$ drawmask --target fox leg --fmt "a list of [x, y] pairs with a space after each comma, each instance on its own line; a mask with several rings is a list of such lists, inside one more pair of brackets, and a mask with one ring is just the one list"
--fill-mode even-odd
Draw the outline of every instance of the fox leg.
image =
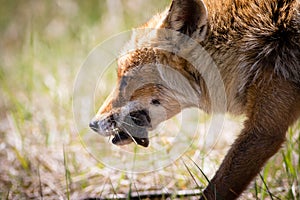
[[293, 84], [279, 78], [278, 79], [272, 78], [272, 81], [259, 82], [253, 85], [248, 89], [247, 96], [247, 121], [245, 121], [244, 128], [225, 157], [219, 169], [203, 193], [202, 200], [206, 199], [210, 200], [219, 199], [236, 199], [248, 185], [251, 181], [259, 172], [266, 161], [278, 151], [285, 140], [286, 131], [291, 124], [299, 117], [300, 103], [300, 99], [299, 88]]

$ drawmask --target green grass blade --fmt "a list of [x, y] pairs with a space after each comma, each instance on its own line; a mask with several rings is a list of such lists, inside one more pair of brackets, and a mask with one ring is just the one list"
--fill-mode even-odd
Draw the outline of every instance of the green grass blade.
[[67, 157], [65, 149], [65, 146], [63, 146], [63, 152], [64, 162], [65, 174], [66, 190], [67, 199], [70, 200], [70, 193], [69, 186], [70, 172], [68, 168]]

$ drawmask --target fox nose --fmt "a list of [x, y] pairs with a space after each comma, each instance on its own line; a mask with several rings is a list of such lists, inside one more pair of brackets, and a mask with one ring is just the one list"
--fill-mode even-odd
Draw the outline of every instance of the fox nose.
[[99, 128], [99, 122], [95, 120], [95, 121], [90, 122], [89, 127], [96, 132], [98, 132]]

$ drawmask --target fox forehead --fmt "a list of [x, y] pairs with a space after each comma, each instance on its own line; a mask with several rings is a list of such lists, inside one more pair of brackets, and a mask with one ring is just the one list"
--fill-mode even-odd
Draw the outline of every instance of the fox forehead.
[[156, 61], [155, 51], [153, 49], [149, 48], [143, 48], [139, 49], [135, 49], [134, 51], [129, 52], [124, 55], [121, 56], [118, 60], [118, 69], [117, 74], [118, 72], [118, 78], [120, 79], [124, 76], [130, 71], [133, 70], [142, 65], [150, 64], [154, 64]]

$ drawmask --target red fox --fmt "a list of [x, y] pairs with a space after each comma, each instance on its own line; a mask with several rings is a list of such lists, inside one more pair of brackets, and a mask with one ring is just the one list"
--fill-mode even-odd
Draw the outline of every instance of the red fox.
[[[149, 146], [148, 131], [156, 128], [158, 124], [172, 117], [185, 108], [192, 107], [198, 107], [208, 112], [214, 112], [211, 94], [211, 90], [219, 87], [210, 87], [205, 78], [205, 74], [201, 69], [208, 73], [212, 69], [209, 64], [196, 65], [189, 60], [185, 59], [185, 55], [196, 59], [198, 49], [193, 45], [186, 45], [185, 40], [175, 41], [173, 36], [162, 34], [158, 30], [168, 30], [186, 36], [199, 45], [208, 53], [215, 63], [223, 83], [226, 98], [224, 111], [235, 114], [242, 114], [246, 116], [243, 129], [227, 154], [217, 172], [204, 191], [201, 199], [236, 199], [245, 189], [251, 181], [259, 172], [267, 160], [277, 152], [285, 140], [286, 130], [299, 118], [300, 112], [300, 0], [173, 0], [169, 9], [155, 16], [147, 23], [141, 27], [142, 30], [132, 36], [127, 54], [118, 59], [118, 78], [117, 87], [100, 109], [90, 124], [93, 130], [104, 136], [114, 136], [112, 142], [117, 145], [124, 145], [134, 142], [145, 147]], [[173, 47], [173, 52], [166, 51], [158, 46]], [[176, 47], [181, 55], [176, 54]]]

